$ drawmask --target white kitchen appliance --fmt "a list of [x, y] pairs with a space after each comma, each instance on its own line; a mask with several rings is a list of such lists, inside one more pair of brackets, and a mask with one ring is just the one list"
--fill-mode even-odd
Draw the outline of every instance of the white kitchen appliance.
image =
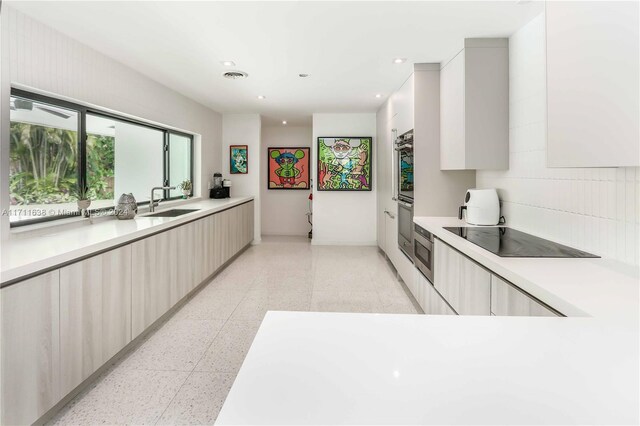
[[459, 208], [459, 219], [463, 219], [463, 212], [466, 211], [464, 218], [467, 223], [475, 225], [498, 225], [500, 221], [500, 208], [498, 195], [496, 189], [470, 189], [466, 191], [465, 200], [465, 204]]

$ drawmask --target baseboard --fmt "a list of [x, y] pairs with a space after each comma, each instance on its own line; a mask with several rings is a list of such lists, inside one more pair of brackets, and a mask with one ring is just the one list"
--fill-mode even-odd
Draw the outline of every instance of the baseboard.
[[312, 238], [311, 244], [320, 246], [324, 245], [339, 246], [376, 246], [378, 245], [376, 240], [364, 241], [343, 241], [319, 240], [315, 238]]
[[304, 237], [308, 236], [308, 231], [306, 231], [302, 233], [298, 232], [298, 233], [275, 232], [266, 232], [262, 231], [262, 236], [275, 236], [279, 237], [283, 236], [288, 237]]

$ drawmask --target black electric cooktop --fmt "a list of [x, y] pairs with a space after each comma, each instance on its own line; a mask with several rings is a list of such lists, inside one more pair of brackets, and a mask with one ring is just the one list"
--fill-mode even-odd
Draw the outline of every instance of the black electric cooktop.
[[531, 235], [526, 233], [505, 227], [445, 227], [445, 229], [501, 257], [528, 257], [551, 258], [598, 258], [598, 256]]

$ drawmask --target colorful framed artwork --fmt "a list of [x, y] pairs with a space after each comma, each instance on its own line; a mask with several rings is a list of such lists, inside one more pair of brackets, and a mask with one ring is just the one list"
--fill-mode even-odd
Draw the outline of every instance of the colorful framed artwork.
[[309, 169], [310, 161], [310, 148], [306, 147], [284, 147], [280, 148], [274, 147], [268, 147], [268, 189], [281, 190], [299, 190], [310, 189], [310, 173]]
[[372, 191], [372, 137], [318, 137], [318, 155], [317, 186], [319, 191]]
[[230, 145], [230, 174], [248, 174], [248, 145]]

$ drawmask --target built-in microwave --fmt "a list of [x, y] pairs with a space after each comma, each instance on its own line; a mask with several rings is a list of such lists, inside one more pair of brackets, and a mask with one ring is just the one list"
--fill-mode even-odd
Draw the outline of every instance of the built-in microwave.
[[414, 244], [414, 264], [425, 277], [434, 285], [434, 238], [432, 234], [418, 225], [415, 225]]

